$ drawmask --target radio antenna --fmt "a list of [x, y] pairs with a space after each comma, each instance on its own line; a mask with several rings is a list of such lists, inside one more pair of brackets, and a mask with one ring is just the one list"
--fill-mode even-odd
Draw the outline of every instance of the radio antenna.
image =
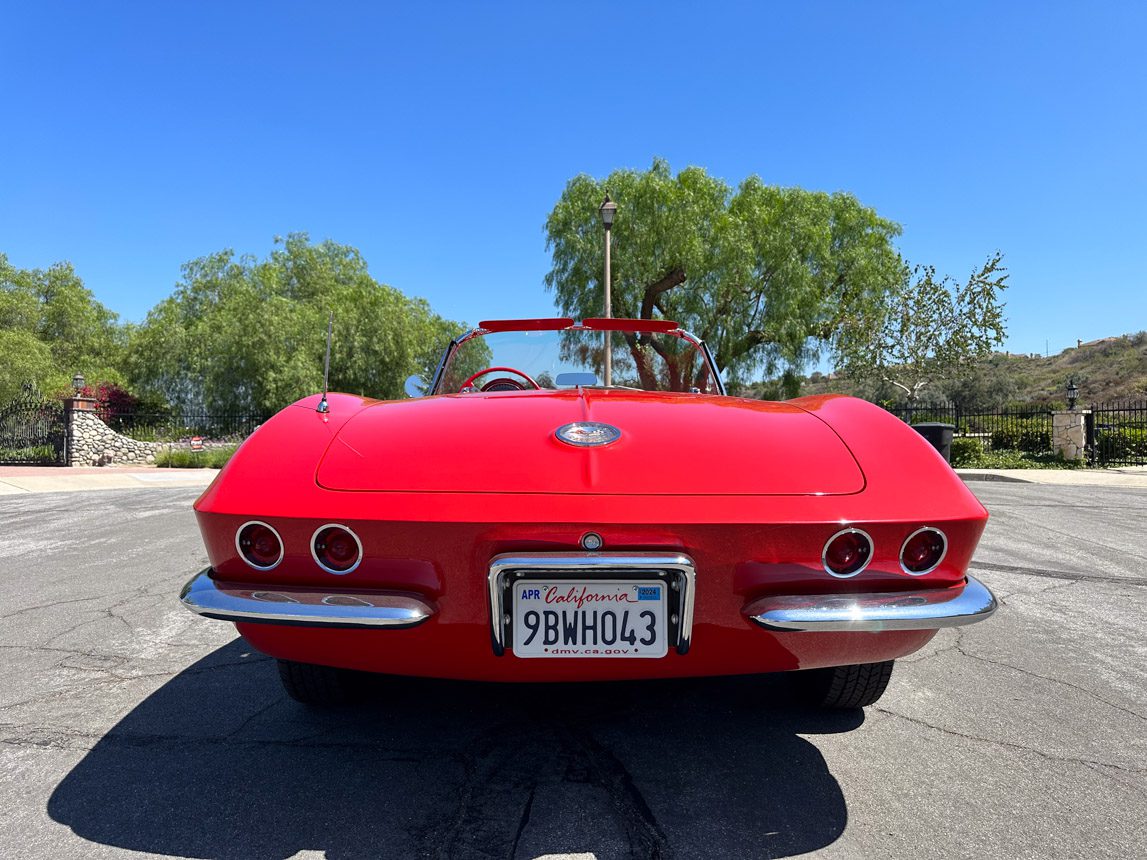
[[329, 316], [324, 367], [323, 392], [322, 398], [317, 406], [316, 411], [324, 414], [329, 412], [329, 407], [327, 397], [329, 386], [329, 374], [333, 320], [333, 311], [331, 311]]

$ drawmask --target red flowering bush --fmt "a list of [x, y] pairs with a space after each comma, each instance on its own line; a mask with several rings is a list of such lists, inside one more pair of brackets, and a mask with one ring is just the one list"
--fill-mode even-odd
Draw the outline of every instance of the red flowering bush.
[[96, 411], [106, 420], [111, 420], [136, 413], [139, 406], [139, 399], [128, 391], [115, 383], [101, 382], [94, 386], [86, 385], [78, 392], [79, 396], [92, 398], [96, 399]]

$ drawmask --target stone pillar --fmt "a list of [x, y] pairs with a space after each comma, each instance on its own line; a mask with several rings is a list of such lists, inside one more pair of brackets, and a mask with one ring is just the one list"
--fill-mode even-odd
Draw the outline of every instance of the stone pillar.
[[96, 398], [77, 396], [65, 399], [66, 441], [65, 462], [67, 466], [90, 465], [81, 461], [78, 455], [80, 447], [78, 427], [79, 413], [90, 413], [95, 412]]
[[1086, 436], [1086, 416], [1091, 410], [1072, 410], [1070, 411], [1056, 411], [1052, 413], [1052, 448], [1065, 460], [1079, 461], [1085, 457]]

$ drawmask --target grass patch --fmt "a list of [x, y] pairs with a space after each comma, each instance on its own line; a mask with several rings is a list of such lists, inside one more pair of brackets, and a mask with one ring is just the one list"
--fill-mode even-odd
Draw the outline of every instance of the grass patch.
[[1073, 469], [1085, 467], [1084, 462], [1064, 460], [1059, 454], [1047, 453], [1033, 453], [1021, 450], [1011, 449], [985, 451], [979, 440], [975, 439], [958, 438], [953, 440], [951, 464], [956, 468], [1002, 469]]
[[238, 448], [238, 445], [225, 447], [212, 448], [199, 452], [195, 452], [185, 448], [164, 450], [157, 453], [155, 463], [157, 467], [178, 468], [222, 468]]
[[43, 462], [55, 462], [57, 458], [57, 452], [53, 446], [32, 446], [20, 448], [0, 448], [0, 462], [26, 462], [30, 463]]

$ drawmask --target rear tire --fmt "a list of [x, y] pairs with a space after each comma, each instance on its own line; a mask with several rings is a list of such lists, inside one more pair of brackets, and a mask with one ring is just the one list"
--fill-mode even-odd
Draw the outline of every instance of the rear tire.
[[885, 691], [892, 673], [894, 661], [890, 660], [885, 662], [832, 667], [796, 672], [796, 680], [802, 698], [810, 704], [826, 708], [849, 709], [867, 706], [876, 702]]
[[282, 660], [278, 660], [278, 671], [285, 692], [292, 698], [302, 703], [317, 706], [337, 706], [352, 703], [360, 699], [363, 691], [363, 679], [359, 674], [352, 671], [333, 667]]

